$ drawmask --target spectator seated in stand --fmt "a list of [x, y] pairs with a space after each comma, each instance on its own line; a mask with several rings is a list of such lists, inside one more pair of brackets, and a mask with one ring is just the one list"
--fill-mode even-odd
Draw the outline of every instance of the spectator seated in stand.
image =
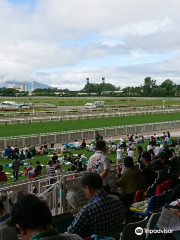
[[19, 149], [16, 143], [14, 146], [14, 151], [18, 156], [19, 154]]
[[163, 147], [163, 149], [169, 149], [169, 144], [168, 146], [167, 141], [165, 141]]
[[142, 163], [146, 166], [142, 169], [142, 173], [144, 177], [146, 185], [146, 188], [150, 187], [155, 181], [155, 180], [157, 177], [157, 173], [154, 171], [153, 170], [151, 164], [151, 156], [150, 152], [143, 152], [141, 156]]
[[3, 170], [3, 166], [1, 164], [0, 167], [0, 183], [2, 183], [7, 182], [7, 178], [6, 174]]
[[32, 157], [31, 153], [28, 151], [30, 150], [26, 150], [25, 155], [26, 159], [31, 159]]
[[83, 170], [82, 165], [82, 161], [81, 163], [80, 159], [77, 158], [74, 164], [75, 164], [77, 171], [79, 172]]
[[61, 163], [60, 165], [59, 160], [57, 160], [55, 166], [54, 164], [55, 170], [56, 175], [60, 174], [62, 170]]
[[33, 171], [33, 168], [31, 160], [28, 164], [28, 167], [24, 167], [25, 171], [25, 175], [27, 175], [29, 171]]
[[86, 147], [86, 143], [84, 138], [80, 146], [81, 150], [82, 149]]
[[68, 151], [68, 149], [66, 145], [65, 144], [63, 145], [62, 143], [62, 149], [63, 153], [67, 153]]
[[127, 170], [122, 175], [122, 167], [118, 166], [117, 169], [117, 176], [116, 185], [121, 188], [120, 189], [119, 191], [121, 195], [121, 199], [124, 204], [126, 207], [130, 207], [134, 200], [135, 193], [139, 190], [141, 189], [145, 189], [146, 188], [146, 184], [142, 172], [135, 166], [134, 165], [133, 159], [129, 156], [128, 156], [124, 158], [124, 164]]
[[109, 150], [110, 150], [110, 153], [115, 153], [117, 148], [115, 144], [113, 143], [115, 142], [111, 142], [111, 146]]
[[53, 155], [51, 161], [52, 159], [53, 164], [57, 164], [56, 163], [58, 159], [57, 153], [55, 152], [53, 152]]
[[39, 155], [44, 155], [46, 151], [46, 150], [42, 145], [39, 149]]
[[7, 146], [6, 150], [5, 148], [4, 156], [2, 157], [8, 158], [9, 158], [9, 157], [11, 150], [10, 146]]
[[32, 170], [28, 172], [28, 174], [29, 178], [33, 178], [39, 175], [41, 175], [42, 166], [41, 166], [39, 161], [36, 161], [36, 167]]
[[22, 150], [19, 156], [20, 161], [27, 159], [26, 158], [25, 154], [24, 154], [23, 150]]
[[32, 156], [36, 156], [37, 154], [37, 152], [34, 146], [33, 146], [31, 151], [29, 150], [31, 152]]
[[114, 142], [114, 139], [110, 136], [107, 142], [110, 143]]
[[177, 178], [173, 175], [170, 168], [164, 167], [163, 169], [163, 165], [161, 161], [162, 160], [157, 160], [159, 159], [155, 160], [154, 160], [151, 165], [152, 165], [152, 169], [158, 174], [156, 180], [154, 182], [147, 190], [144, 194], [144, 196], [153, 196], [155, 193], [156, 187], [161, 183], [165, 182], [167, 180], [173, 180], [171, 181], [176, 182]]
[[76, 150], [79, 150], [80, 149], [80, 145], [78, 141], [76, 139], [72, 148]]
[[[11, 217], [11, 225], [18, 228], [19, 232], [19, 239], [27, 240], [31, 239], [36, 240], [34, 239], [49, 240], [82, 240], [79, 236], [70, 234], [62, 234], [53, 228], [52, 223], [52, 215], [48, 205], [46, 201], [32, 194], [28, 194], [23, 196], [12, 206]], [[9, 240], [15, 240], [10, 238], [9, 238]]]
[[74, 220], [67, 230], [68, 234], [74, 233], [77, 234], [83, 238], [89, 237], [93, 234], [101, 235], [107, 236], [107, 232], [110, 237], [117, 239], [121, 238], [120, 237], [120, 233], [122, 230], [122, 225], [124, 221], [125, 213], [124, 207], [118, 197], [108, 194], [103, 190], [103, 184], [102, 179], [98, 173], [94, 172], [87, 172], [82, 176], [81, 181], [81, 185], [84, 190], [86, 196], [89, 200], [88, 204], [83, 207], [79, 212]]
[[69, 162], [73, 162], [74, 161], [71, 151], [70, 153], [69, 151], [68, 156], [64, 155], [64, 160], [65, 160]]
[[94, 151], [94, 147], [93, 144], [91, 144], [88, 146], [88, 150], [86, 151], [93, 152]]

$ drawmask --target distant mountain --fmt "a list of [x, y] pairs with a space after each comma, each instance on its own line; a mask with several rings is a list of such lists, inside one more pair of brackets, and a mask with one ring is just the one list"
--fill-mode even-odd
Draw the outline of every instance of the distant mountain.
[[[6, 88], [10, 87], [8, 86], [13, 84], [16, 85], [21, 85], [24, 83], [20, 82], [8, 81], [8, 82], [1, 84], [0, 83], [0, 88], [6, 87]], [[34, 90], [38, 88], [49, 88], [51, 87], [45, 84], [43, 84], [35, 81], [33, 83], [33, 88]], [[32, 86], [32, 82], [24, 82], [25, 85], [26, 83], [26, 88], [27, 90], [31, 90]]]

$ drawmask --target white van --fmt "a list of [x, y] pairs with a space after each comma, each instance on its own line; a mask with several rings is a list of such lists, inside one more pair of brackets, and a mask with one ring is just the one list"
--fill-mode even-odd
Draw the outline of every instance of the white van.
[[86, 103], [85, 106], [85, 108], [92, 109], [90, 108], [95, 108], [97, 107], [93, 104], [95, 103]]

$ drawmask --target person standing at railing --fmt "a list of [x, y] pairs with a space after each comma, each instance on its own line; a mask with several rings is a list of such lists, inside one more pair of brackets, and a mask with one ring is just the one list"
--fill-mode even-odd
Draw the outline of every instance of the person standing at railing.
[[110, 193], [110, 184], [109, 186], [110, 181], [110, 177], [109, 173], [110, 169], [110, 160], [106, 152], [106, 142], [100, 140], [96, 142], [96, 149], [97, 149], [94, 155], [91, 156], [88, 162], [87, 171], [89, 172], [94, 171], [100, 174], [101, 177], [103, 181], [103, 186], [104, 190], [108, 193]]

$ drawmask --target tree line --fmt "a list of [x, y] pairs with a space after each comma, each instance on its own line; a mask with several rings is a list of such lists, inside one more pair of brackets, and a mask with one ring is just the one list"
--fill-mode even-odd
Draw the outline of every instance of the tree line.
[[[156, 97], [172, 97], [179, 96], [180, 94], [180, 85], [175, 84], [172, 80], [168, 79], [167, 79], [162, 83], [159, 85], [156, 84], [156, 80], [151, 79], [151, 77], [146, 77], [144, 80], [144, 84], [139, 86], [131, 87], [133, 86], [128, 86], [123, 89], [122, 90], [120, 86], [116, 86], [112, 84], [108, 83], [90, 83], [85, 85], [84, 88], [79, 91], [79, 92], [83, 92], [88, 94], [93, 93], [97, 93], [97, 95], [101, 95], [103, 91], [108, 92], [107, 94], [112, 95], [116, 95], [112, 92], [121, 90], [123, 92], [117, 95], [129, 96]], [[32, 93], [33, 96], [70, 96], [77, 95], [77, 91], [70, 91], [69, 89], [47, 88], [36, 88]], [[15, 97], [15, 96], [19, 97], [28, 96], [29, 92], [27, 91], [19, 91], [15, 89], [11, 88], [0, 88], [0, 96], [10, 96]]]

